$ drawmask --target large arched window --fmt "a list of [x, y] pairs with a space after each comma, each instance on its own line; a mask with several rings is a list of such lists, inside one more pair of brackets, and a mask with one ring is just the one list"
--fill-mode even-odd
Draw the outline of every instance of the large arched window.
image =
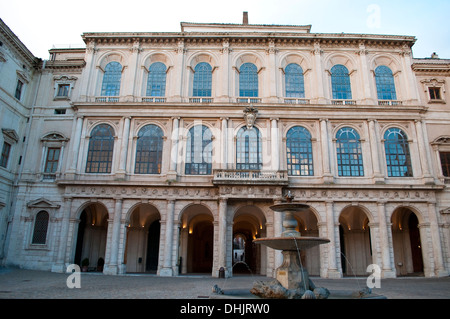
[[49, 215], [46, 211], [40, 211], [36, 216], [35, 218], [34, 231], [33, 230], [32, 244], [46, 244], [47, 232], [48, 229]]
[[109, 124], [105, 124], [98, 125], [92, 130], [89, 142], [89, 146], [88, 151], [86, 167], [86, 173], [111, 173], [113, 155], [114, 141], [114, 130]]
[[303, 127], [299, 126], [295, 126], [288, 131], [286, 137], [287, 166], [288, 175], [295, 176], [310, 176], [314, 175], [313, 170], [313, 163], [312, 148], [311, 135], [308, 130]]
[[212, 69], [211, 65], [205, 62], [201, 62], [196, 65], [194, 70], [193, 89], [193, 97], [211, 97], [212, 79]]
[[362, 153], [361, 147], [360, 138], [359, 134], [352, 128], [344, 127], [337, 132], [336, 137], [336, 151], [337, 155], [338, 175], [341, 176], [364, 176]]
[[397, 99], [395, 86], [393, 74], [390, 68], [386, 66], [378, 66], [375, 70], [375, 75], [377, 90], [378, 100], [395, 100]]
[[285, 69], [285, 93], [286, 97], [303, 98], [305, 97], [304, 84], [304, 79], [303, 70], [298, 64], [292, 63], [287, 65]]
[[119, 96], [120, 94], [121, 77], [122, 69], [122, 65], [118, 62], [111, 62], [106, 65], [105, 70], [103, 77], [102, 87], [101, 94], [103, 96]]
[[187, 138], [186, 153], [185, 174], [190, 175], [210, 175], [212, 170], [212, 134], [208, 127], [201, 125], [196, 125], [189, 130]]
[[343, 65], [338, 65], [331, 67], [331, 75], [332, 91], [333, 99], [343, 100], [348, 99], [352, 99], [351, 85], [349, 73], [347, 68]]
[[135, 174], [160, 174], [161, 172], [162, 155], [163, 145], [163, 132], [161, 128], [155, 125], [150, 124], [145, 126], [139, 130], [136, 145]]
[[151, 96], [158, 97], [165, 96], [166, 80], [166, 73], [167, 69], [165, 65], [161, 62], [156, 62], [150, 65], [148, 74], [147, 85], [146, 96]]
[[239, 130], [237, 134], [236, 147], [236, 168], [242, 170], [260, 170], [262, 167], [262, 153], [261, 136], [259, 130], [255, 127], [249, 129], [245, 126]]
[[256, 65], [249, 63], [245, 63], [241, 65], [239, 72], [239, 97], [258, 97], [258, 71]]
[[411, 177], [414, 175], [412, 173], [411, 160], [408, 139], [405, 133], [401, 129], [395, 128], [389, 128], [384, 135], [384, 139], [386, 158], [387, 169], [389, 177]]

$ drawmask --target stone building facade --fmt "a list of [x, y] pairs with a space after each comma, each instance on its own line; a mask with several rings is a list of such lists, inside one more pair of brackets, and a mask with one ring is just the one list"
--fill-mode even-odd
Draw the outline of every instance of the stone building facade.
[[303, 235], [330, 238], [330, 243], [302, 253], [302, 261], [312, 274], [335, 279], [347, 275], [365, 275], [368, 264], [379, 264], [384, 278], [420, 273], [428, 277], [448, 275], [450, 268], [450, 195], [449, 190], [450, 118], [449, 101], [450, 60], [437, 58], [414, 59], [411, 51], [416, 39], [410, 36], [402, 36], [311, 33], [311, 26], [181, 23], [181, 33], [84, 33], [85, 49], [51, 49], [51, 59], [37, 67], [40, 82], [30, 116], [30, 131], [16, 188], [15, 207], [11, 210], [3, 263], [28, 268], [64, 272], [67, 265], [89, 259], [89, 269], [111, 274], [154, 272], [163, 277], [189, 273], [207, 273], [217, 277], [222, 266], [228, 276], [238, 272], [249, 272], [271, 276], [281, 261], [279, 252], [251, 243], [254, 238], [277, 236], [282, 232], [281, 217], [269, 209], [289, 191], [295, 196], [294, 201], [310, 204], [310, 210], [297, 214], [298, 228]]

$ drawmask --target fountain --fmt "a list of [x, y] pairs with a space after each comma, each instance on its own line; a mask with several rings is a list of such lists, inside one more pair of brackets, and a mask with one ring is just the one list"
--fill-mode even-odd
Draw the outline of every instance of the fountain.
[[282, 224], [285, 230], [282, 233], [280, 237], [264, 238], [255, 239], [253, 243], [264, 245], [274, 249], [282, 251], [283, 259], [281, 266], [276, 269], [276, 275], [274, 280], [267, 282], [259, 281], [255, 282], [250, 290], [251, 295], [246, 291], [231, 290], [227, 292], [215, 285], [213, 289], [213, 298], [258, 298], [285, 299], [317, 299], [338, 298], [382, 298], [385, 296], [371, 296], [371, 290], [367, 288], [363, 290], [355, 292], [350, 292], [340, 291], [330, 295], [328, 289], [321, 287], [317, 288], [310, 279], [307, 269], [301, 264], [300, 251], [305, 250], [320, 245], [329, 243], [330, 239], [315, 237], [302, 237], [300, 233], [296, 230], [297, 222], [294, 217], [294, 213], [304, 211], [310, 208], [308, 205], [299, 203], [292, 203], [294, 197], [289, 190], [285, 197], [287, 201], [270, 207], [274, 211], [278, 213], [284, 213], [284, 218]]

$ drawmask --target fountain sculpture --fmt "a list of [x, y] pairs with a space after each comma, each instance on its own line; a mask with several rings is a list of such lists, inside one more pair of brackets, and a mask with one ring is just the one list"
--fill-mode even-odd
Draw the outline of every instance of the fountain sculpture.
[[371, 291], [366, 289], [358, 292], [349, 292], [341, 291], [334, 293], [331, 297], [329, 289], [315, 287], [314, 283], [310, 280], [307, 269], [301, 263], [300, 251], [308, 249], [315, 246], [330, 243], [329, 239], [314, 237], [302, 237], [300, 233], [296, 230], [297, 222], [294, 216], [294, 212], [299, 212], [307, 210], [310, 206], [300, 203], [293, 203], [293, 196], [289, 190], [285, 197], [286, 201], [282, 203], [271, 206], [270, 208], [277, 213], [284, 213], [284, 218], [282, 224], [285, 230], [282, 233], [280, 237], [264, 238], [255, 239], [253, 243], [264, 245], [274, 249], [282, 251], [283, 259], [281, 266], [276, 269], [276, 275], [274, 280], [268, 282], [256, 281], [250, 291], [251, 295], [248, 294], [248, 290], [245, 292], [234, 290], [227, 292], [221, 289], [216, 285], [213, 288], [213, 298], [252, 298], [257, 298], [296, 299], [317, 299], [336, 298], [382, 298], [385, 296], [370, 296]]

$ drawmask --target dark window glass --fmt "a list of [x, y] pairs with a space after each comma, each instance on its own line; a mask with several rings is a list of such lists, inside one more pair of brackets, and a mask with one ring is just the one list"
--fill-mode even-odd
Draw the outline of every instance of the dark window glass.
[[86, 168], [86, 173], [111, 173], [114, 143], [114, 130], [110, 125], [106, 124], [100, 124], [94, 128], [91, 134], [89, 145]]
[[166, 82], [166, 74], [167, 68], [163, 63], [159, 62], [155, 62], [150, 66], [148, 75], [146, 96], [153, 96], [158, 97], [165, 96]]
[[147, 125], [139, 130], [136, 147], [135, 174], [160, 174], [161, 172], [162, 155], [163, 147], [163, 132], [161, 128], [155, 125]]
[[33, 236], [32, 240], [32, 244], [44, 244], [46, 243], [46, 239], [48, 227], [49, 217], [48, 213], [44, 211], [40, 211], [36, 216], [35, 221]]
[[412, 172], [411, 163], [410, 153], [408, 140], [406, 134], [401, 130], [397, 128], [392, 128], [387, 130], [384, 136], [385, 142], [385, 150], [388, 175], [388, 177], [409, 177], [413, 176]]
[[352, 95], [351, 88], [350, 78], [348, 70], [345, 66], [341, 65], [336, 65], [331, 68], [331, 73], [332, 91], [333, 99], [343, 100], [344, 99], [352, 99]]
[[23, 86], [23, 82], [19, 80], [17, 82], [15, 93], [15, 98], [19, 100], [21, 99], [22, 90]]
[[44, 173], [55, 173], [58, 167], [58, 164], [60, 152], [60, 148], [48, 148], [47, 156], [46, 161]]
[[0, 166], [6, 168], [8, 163], [9, 156], [10, 154], [11, 146], [9, 143], [5, 142], [4, 142], [1, 155], [0, 162]]
[[450, 177], [450, 152], [440, 152], [440, 156], [442, 171], [444, 176], [446, 177]]
[[196, 65], [195, 70], [193, 84], [193, 97], [211, 97], [212, 77], [212, 67], [208, 63], [202, 62]]
[[189, 130], [187, 139], [186, 150], [186, 155], [185, 174], [192, 175], [210, 175], [212, 168], [212, 135], [210, 130], [206, 126], [202, 125], [196, 125]]
[[346, 127], [341, 129], [337, 132], [336, 139], [336, 151], [337, 155], [338, 175], [341, 176], [364, 176], [363, 164], [361, 147], [359, 134], [355, 130], [351, 128]]
[[290, 129], [287, 134], [286, 139], [287, 164], [288, 174], [294, 176], [310, 176], [314, 175], [313, 170], [313, 163], [312, 150], [311, 135], [308, 130], [301, 126], [297, 126]]
[[240, 170], [260, 170], [262, 167], [262, 157], [261, 136], [259, 130], [255, 127], [248, 129], [244, 126], [238, 131], [236, 145], [236, 168]]

